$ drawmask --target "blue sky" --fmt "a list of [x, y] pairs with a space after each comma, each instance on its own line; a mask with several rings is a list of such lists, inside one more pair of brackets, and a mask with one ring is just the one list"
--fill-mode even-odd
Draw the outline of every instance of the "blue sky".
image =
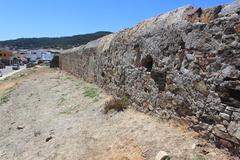
[[234, 0], [0, 0], [0, 40], [4, 40], [25, 37], [55, 37], [89, 33], [99, 31], [118, 31], [124, 28], [131, 27], [143, 20], [177, 8], [191, 3], [194, 6], [208, 7], [232, 2]]

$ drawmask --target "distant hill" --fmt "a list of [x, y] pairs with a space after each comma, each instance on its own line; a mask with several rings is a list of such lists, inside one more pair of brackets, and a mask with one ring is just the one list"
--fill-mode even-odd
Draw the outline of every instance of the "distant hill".
[[49, 38], [46, 37], [42, 38], [22, 38], [14, 40], [0, 41], [0, 47], [3, 48], [7, 47], [11, 48], [20, 49], [37, 49], [41, 48], [46, 49], [44, 48], [62, 49], [60, 48], [66, 49], [82, 45], [107, 35], [112, 33], [110, 32], [100, 31], [102, 32], [98, 32], [89, 34], [70, 36], [69, 37]]

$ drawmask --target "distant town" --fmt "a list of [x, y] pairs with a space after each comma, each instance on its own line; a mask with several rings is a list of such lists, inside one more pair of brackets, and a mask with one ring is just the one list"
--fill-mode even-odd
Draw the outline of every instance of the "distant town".
[[[19, 49], [19, 50], [4, 48], [0, 48], [0, 77], [5, 76], [8, 74], [10, 74], [14, 71], [32, 67], [36, 65], [44, 65], [54, 67], [58, 67], [59, 51], [47, 49], [39, 49], [35, 50]], [[53, 61], [54, 59], [54, 63]], [[57, 65], [56, 63], [57, 61]]]
[[12, 40], [0, 41], [0, 75], [1, 79], [6, 76], [22, 70], [22, 69], [27, 68], [33, 67], [36, 65], [43, 65], [50, 66], [51, 68], [59, 66], [59, 53], [63, 50], [75, 47], [86, 44], [89, 42], [110, 34], [112, 32], [100, 31], [99, 32], [73, 36], [52, 38], [23, 38]]

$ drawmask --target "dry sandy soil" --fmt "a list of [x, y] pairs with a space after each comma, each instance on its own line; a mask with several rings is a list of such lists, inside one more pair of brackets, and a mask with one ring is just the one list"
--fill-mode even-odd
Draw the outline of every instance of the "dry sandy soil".
[[[23, 71], [5, 80], [0, 82], [0, 159], [3, 160], [102, 160], [154, 160], [157, 153], [162, 150], [168, 152], [173, 160], [223, 160], [238, 159], [228, 155], [225, 151], [217, 149], [203, 140], [194, 137], [194, 132], [183, 130], [181, 126], [177, 127], [167, 122], [160, 121], [150, 116], [136, 111], [132, 109], [128, 109], [123, 112], [115, 112], [113, 111], [108, 114], [103, 114], [102, 109], [105, 103], [110, 97], [100, 89], [77, 78], [57, 70], [45, 68], [36, 68]], [[92, 97], [86, 96], [86, 91], [93, 88], [96, 88], [97, 94]]]

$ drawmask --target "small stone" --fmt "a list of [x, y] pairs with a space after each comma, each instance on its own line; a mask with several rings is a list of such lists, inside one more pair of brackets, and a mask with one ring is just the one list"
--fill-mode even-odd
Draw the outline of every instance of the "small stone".
[[164, 151], [160, 151], [157, 155], [155, 160], [170, 160], [170, 156], [168, 155], [169, 154]]
[[239, 140], [240, 140], [240, 123], [238, 122], [231, 122], [229, 125], [228, 130], [229, 134], [235, 137]]
[[208, 130], [209, 126], [207, 123], [202, 123], [195, 125], [191, 128], [193, 128], [193, 130], [198, 132], [204, 130]]
[[220, 113], [219, 116], [225, 120], [230, 121], [230, 116], [228, 114], [224, 113]]
[[52, 139], [54, 138], [51, 136], [47, 138], [46, 137], [46, 142], [48, 142]]
[[240, 120], [240, 113], [236, 112], [233, 112], [232, 116], [233, 114], [233, 119], [237, 121]]
[[24, 129], [24, 126], [22, 125], [20, 125], [16, 127], [18, 128], [16, 129], [20, 130]]
[[232, 75], [234, 70], [234, 66], [226, 66], [222, 71], [223, 77], [231, 77], [231, 75]]
[[222, 124], [218, 124], [215, 126], [217, 130], [218, 129], [220, 131], [226, 132], [226, 130], [225, 126], [221, 125]]
[[152, 105], [149, 105], [148, 108], [150, 111], [153, 111], [154, 109]]
[[234, 146], [233, 145], [230, 141], [223, 139], [219, 139], [216, 145], [218, 147], [225, 147], [229, 149], [233, 149]]
[[226, 127], [230, 124], [229, 123], [228, 121], [224, 120], [222, 124]]
[[188, 61], [194, 61], [195, 60], [195, 56], [192, 54], [186, 54], [186, 57]]
[[193, 144], [191, 148], [194, 150], [194, 148], [195, 150], [197, 145], [195, 144]]

